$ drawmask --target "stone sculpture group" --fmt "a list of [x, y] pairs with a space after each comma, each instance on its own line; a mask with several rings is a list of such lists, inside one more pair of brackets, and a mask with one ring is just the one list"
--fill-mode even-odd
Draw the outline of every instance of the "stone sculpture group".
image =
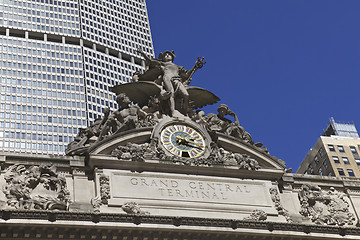
[[[120, 208], [124, 213], [135, 215], [139, 219], [153, 213], [145, 210], [156, 209], [154, 201], [150, 203], [151, 207], [147, 208], [145, 199], [137, 196], [133, 198], [125, 193], [122, 197], [121, 192], [134, 186], [118, 188], [116, 178], [128, 179], [129, 174], [123, 169], [112, 169], [114, 165], [142, 166], [135, 175], [142, 174], [142, 167], [148, 165], [153, 168], [155, 164], [172, 163], [174, 173], [165, 171], [167, 177], [171, 174], [185, 186], [188, 180], [191, 194], [183, 196], [176, 187], [168, 188], [169, 196], [161, 196], [164, 189], [160, 189], [161, 197], [174, 197], [173, 190], [178, 194], [171, 201], [179, 200], [184, 201], [191, 200], [188, 211], [193, 203], [199, 207], [196, 211], [212, 211], [210, 204], [204, 208], [193, 200], [192, 190], [198, 194], [197, 188], [191, 188], [195, 182], [199, 183], [199, 189], [203, 190], [206, 181], [215, 194], [215, 186], [225, 184], [223, 190], [229, 195], [234, 193], [230, 186], [236, 182], [260, 193], [252, 195], [264, 199], [264, 203], [255, 203], [249, 196], [250, 202], [238, 203], [241, 198], [252, 192], [246, 190], [238, 192], [234, 202], [238, 206], [244, 204], [249, 207], [248, 215], [241, 219], [246, 223], [268, 221], [268, 230], [272, 229], [274, 216], [280, 217], [281, 221], [291, 223], [305, 219], [309, 223], [324, 225], [344, 226], [355, 225], [355, 214], [350, 209], [349, 198], [343, 193], [330, 186], [327, 191], [314, 184], [293, 184], [299, 205], [296, 212], [287, 210], [290, 206], [282, 199], [284, 187], [283, 182], [268, 179], [270, 174], [284, 172], [285, 164], [279, 164], [278, 168], [271, 169], [264, 158], [276, 161], [260, 143], [255, 143], [249, 133], [242, 127], [236, 114], [225, 104], [220, 104], [217, 109], [217, 113], [206, 114], [201, 108], [208, 105], [217, 103], [220, 99], [214, 94], [202, 88], [190, 86], [193, 74], [205, 64], [204, 58], [199, 57], [190, 71], [173, 63], [175, 56], [173, 51], [162, 52], [157, 59], [151, 59], [139, 50], [146, 61], [146, 72], [134, 72], [133, 82], [113, 87], [119, 109], [111, 112], [109, 108], [105, 110], [103, 118], [95, 120], [91, 126], [80, 129], [73, 142], [68, 145], [65, 153], [70, 156], [84, 155], [90, 159], [83, 166], [84, 175], [92, 157], [93, 163], [103, 152], [92, 152], [96, 147], [108, 144], [107, 158], [104, 165], [99, 164], [91, 177], [98, 183], [90, 202], [95, 219], [100, 219], [100, 214], [115, 206]], [[19, 164], [7, 165], [3, 173], [2, 199], [0, 204], [4, 209], [58, 211], [77, 211], [81, 209], [67, 187], [68, 175], [66, 180], [53, 164], [26, 165], [21, 160]], [[218, 167], [228, 170], [226, 180], [219, 180], [217, 171], [208, 167]], [[148, 134], [140, 140], [134, 141], [129, 140], [115, 141], [126, 135], [133, 137], [145, 132]], [[188, 169], [195, 170], [196, 174], [191, 175], [191, 181], [178, 175], [189, 174]], [[186, 154], [170, 154], [175, 145]], [[154, 179], [151, 172], [150, 176], [142, 176], [144, 180], [144, 188], [148, 187], [145, 178]], [[74, 192], [75, 181], [70, 181], [69, 189]], [[179, 227], [181, 218], [175, 218], [174, 225]], [[203, 175], [196, 176], [198, 171], [209, 175], [205, 180]], [[156, 170], [160, 180], [164, 170]], [[257, 177], [268, 172], [265, 180]], [[75, 166], [77, 157], [70, 158]], [[237, 222], [232, 220], [232, 227], [237, 226]], [[225, 199], [231, 205], [233, 198]], [[249, 179], [245, 181], [237, 179], [245, 177]], [[81, 206], [87, 209], [89, 202]], [[199, 154], [190, 155], [192, 150]], [[242, 206], [240, 214], [245, 215]], [[257, 189], [269, 189], [265, 191], [257, 191]], [[275, 211], [267, 211], [268, 206]], [[216, 206], [216, 215], [220, 210]], [[162, 205], [156, 211], [163, 209]], [[219, 204], [214, 201], [211, 205]], [[256, 205], [263, 208], [256, 209]]]
[[[80, 130], [73, 142], [69, 144], [66, 150], [66, 155], [84, 155], [91, 146], [100, 142], [109, 137], [128, 130], [145, 127], [153, 127], [165, 118], [174, 119], [183, 118], [196, 123], [206, 129], [212, 138], [210, 158], [192, 160], [166, 156], [161, 150], [151, 147], [149, 143], [140, 144], [130, 143], [126, 146], [120, 146], [111, 154], [123, 160], [143, 160], [147, 156], [164, 160], [165, 159], [180, 163], [199, 165], [214, 165], [218, 164], [229, 165], [236, 165], [244, 169], [258, 169], [259, 165], [255, 160], [246, 155], [227, 151], [216, 144], [217, 138], [215, 133], [221, 133], [235, 138], [247, 144], [253, 145], [262, 151], [267, 152], [266, 147], [262, 147], [262, 143], [254, 143], [250, 134], [240, 125], [237, 115], [225, 104], [221, 104], [217, 109], [218, 113], [210, 113], [206, 115], [200, 108], [204, 106], [214, 104], [220, 100], [216, 95], [202, 88], [189, 86], [195, 71], [203, 67], [205, 63], [204, 58], [199, 57], [192, 69], [188, 71], [184, 68], [173, 63], [175, 56], [174, 51], [167, 51], [160, 53], [158, 59], [151, 59], [139, 49], [138, 52], [146, 59], [146, 69], [145, 73], [135, 72], [133, 76], [133, 82], [116, 86], [111, 89], [117, 94], [116, 101], [120, 109], [110, 113], [109, 109], [105, 110], [103, 118], [95, 120], [93, 125]], [[156, 145], [157, 139], [152, 139], [152, 146]], [[233, 117], [234, 121], [230, 120], [227, 116]]]
[[50, 164], [42, 164], [39, 166], [30, 166], [28, 168], [21, 164], [16, 164], [8, 168], [5, 173], [4, 178], [7, 184], [2, 190], [6, 197], [8, 206], [18, 209], [25, 209], [29, 210], [33, 209], [44, 210], [67, 210], [70, 203], [70, 192], [67, 190], [65, 178], [58, 174], [55, 166]]

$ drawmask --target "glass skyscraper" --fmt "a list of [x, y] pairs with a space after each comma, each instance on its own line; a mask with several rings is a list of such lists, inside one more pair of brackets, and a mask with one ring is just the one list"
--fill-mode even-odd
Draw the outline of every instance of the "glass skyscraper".
[[153, 48], [145, 0], [27, 0], [0, 0], [0, 84], [1, 88], [0, 113], [0, 151], [62, 155], [67, 145], [77, 133], [79, 128], [92, 124], [95, 119], [101, 117], [105, 108], [116, 109], [115, 96], [108, 89], [112, 86], [131, 81], [132, 74], [136, 71], [143, 71], [145, 64], [135, 49], [140, 48], [150, 56], [154, 56]]

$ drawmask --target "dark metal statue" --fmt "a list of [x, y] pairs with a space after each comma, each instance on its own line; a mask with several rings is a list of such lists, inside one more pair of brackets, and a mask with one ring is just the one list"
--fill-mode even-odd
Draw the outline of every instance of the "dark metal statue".
[[144, 74], [136, 73], [134, 76], [134, 81], [154, 81], [162, 85], [165, 91], [162, 93], [163, 97], [168, 95], [169, 101], [169, 115], [172, 116], [175, 110], [175, 98], [178, 94], [182, 102], [182, 107], [181, 109], [184, 115], [186, 115], [189, 109], [189, 94], [186, 87], [191, 81], [192, 77], [196, 70], [202, 68], [205, 63], [204, 58], [199, 57], [194, 66], [191, 70], [187, 71], [184, 67], [174, 64], [173, 61], [175, 57], [174, 51], [167, 51], [159, 54], [159, 59], [150, 59], [143, 51], [139, 50], [138, 51], [146, 60], [147, 64], [149, 68]]

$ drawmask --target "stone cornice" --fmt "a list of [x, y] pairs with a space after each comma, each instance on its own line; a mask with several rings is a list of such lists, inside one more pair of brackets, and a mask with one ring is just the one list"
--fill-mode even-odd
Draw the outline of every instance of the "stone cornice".
[[[354, 227], [344, 227], [302, 224], [288, 223], [279, 223], [263, 221], [252, 221], [220, 219], [182, 217], [156, 216], [146, 216], [119, 214], [67, 212], [63, 211], [29, 211], [7, 210], [0, 210], [0, 216], [4, 221], [0, 221], [1, 234], [8, 232], [13, 233], [9, 227], [12, 222], [19, 230], [19, 223], [26, 218], [26, 224], [20, 227], [23, 231], [27, 228], [34, 230], [39, 222], [34, 220], [43, 220], [42, 225], [46, 224], [47, 221], [50, 224], [57, 221], [62, 223], [56, 226], [57, 230], [63, 228], [68, 230], [60, 231], [52, 231], [54, 235], [76, 233], [80, 234], [81, 230], [85, 234], [97, 229], [96, 233], [112, 236], [117, 232], [141, 225], [141, 229], [132, 232], [132, 236], [140, 235], [150, 229], [154, 230], [154, 224], [159, 232], [166, 230], [173, 233], [180, 232], [182, 228], [188, 228], [195, 227], [192, 231], [187, 231], [188, 236], [194, 235], [194, 229], [198, 231], [204, 230], [200, 239], [206, 239], [206, 235], [211, 236], [225, 232], [227, 236], [236, 233], [240, 234], [243, 231], [251, 229], [256, 232], [262, 231], [263, 236], [271, 235], [269, 236], [283, 235], [282, 231], [297, 237], [290, 238], [293, 239], [312, 239], [311, 236], [315, 237], [316, 234], [326, 234], [328, 239], [354, 239], [353, 237], [360, 235], [360, 228]], [[104, 229], [99, 227], [107, 223], [113, 226], [111, 229]], [[44, 226], [39, 226], [37, 232], [41, 232]], [[91, 226], [91, 230], [82, 229], [87, 226]], [[118, 224], [116, 229], [111, 223]], [[40, 234], [40, 235], [42, 239], [48, 239]], [[52, 238], [59, 238], [59, 236], [52, 236]], [[25, 237], [17, 235], [19, 238]], [[0, 236], [5, 238], [10, 236]], [[17, 233], [21, 234], [21, 230]]]
[[295, 189], [306, 183], [313, 184], [315, 184], [322, 188], [326, 189], [330, 187], [333, 187], [339, 190], [341, 189], [344, 190], [350, 190], [354, 192], [360, 192], [360, 179], [352, 178], [353, 179], [346, 178], [326, 176], [312, 175], [294, 174], [292, 173], [285, 173], [282, 178], [282, 182], [283, 186], [290, 185]]
[[89, 157], [88, 164], [90, 168], [104, 168], [113, 169], [128, 170], [140, 172], [146, 171], [188, 174], [204, 175], [211, 176], [232, 177], [244, 179], [278, 180], [284, 175], [284, 171], [279, 169], [263, 169], [253, 170], [239, 169], [234, 166], [214, 166], [210, 167], [204, 166], [197, 166], [179, 165], [168, 162], [156, 160], [147, 160], [144, 162], [128, 161], [120, 160], [115, 157], [106, 156], [102, 155], [90, 155]]

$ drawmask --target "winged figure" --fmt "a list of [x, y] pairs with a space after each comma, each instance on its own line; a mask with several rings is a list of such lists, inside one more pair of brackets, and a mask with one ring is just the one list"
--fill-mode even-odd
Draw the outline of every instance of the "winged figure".
[[[159, 85], [153, 82], [143, 81], [138, 81], [140, 82], [127, 83], [115, 86], [110, 89], [116, 94], [125, 93], [129, 97], [131, 101], [137, 104], [141, 107], [147, 106], [151, 97], [157, 96], [161, 96], [163, 90], [162, 86]], [[187, 86], [186, 88], [189, 95], [189, 99], [191, 107], [195, 109], [201, 108], [207, 105], [211, 105], [216, 103], [220, 100], [216, 95], [209, 91], [205, 89], [199, 87], [191, 86]]]

